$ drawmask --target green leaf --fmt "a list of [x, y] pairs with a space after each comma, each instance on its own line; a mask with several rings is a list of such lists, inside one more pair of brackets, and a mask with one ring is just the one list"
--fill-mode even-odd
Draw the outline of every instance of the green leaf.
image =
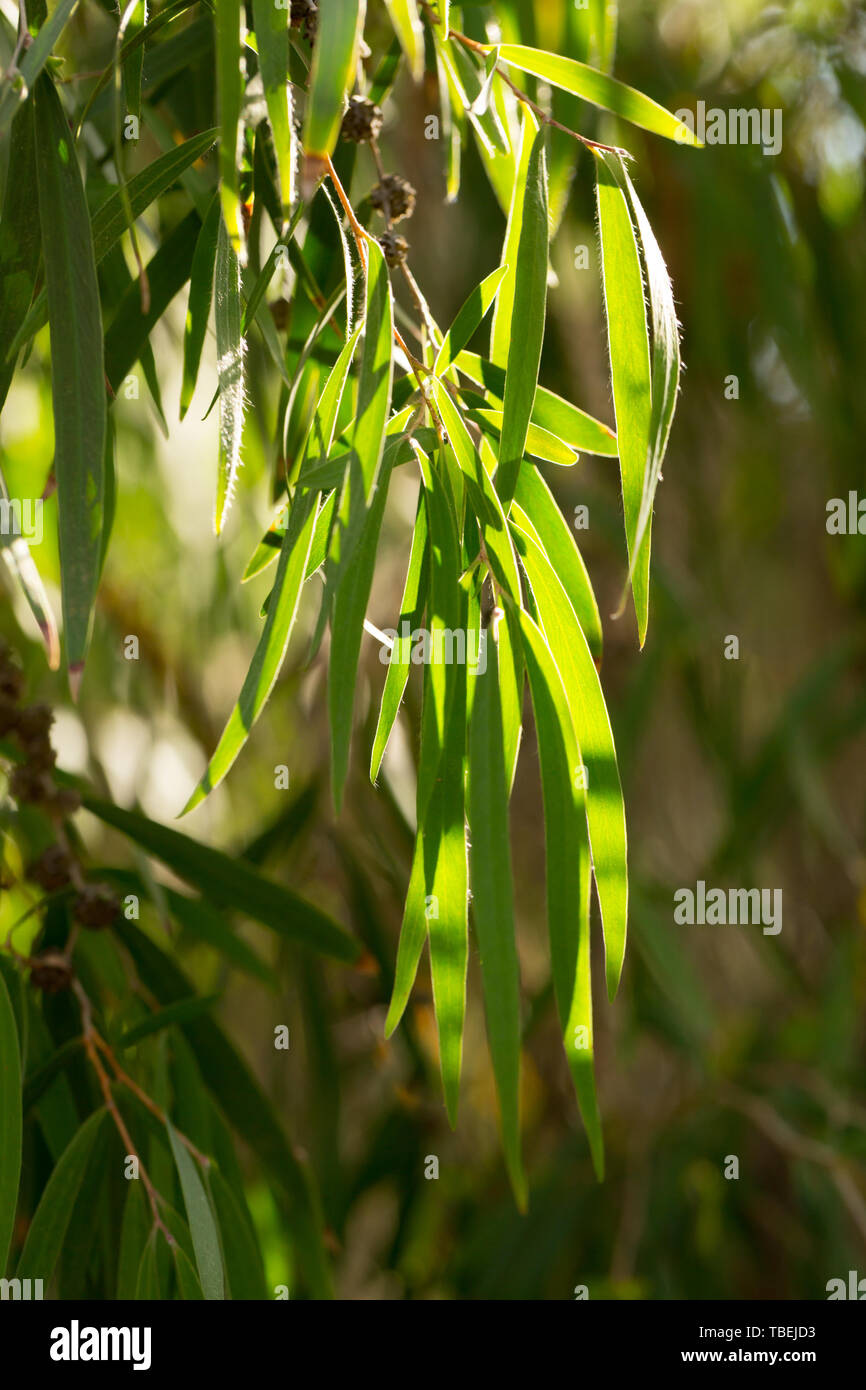
[[184, 418], [194, 394], [213, 299], [214, 277], [221, 209], [219, 198], [215, 195], [209, 212], [199, 232], [191, 266], [189, 297], [184, 334], [182, 383], [180, 401], [180, 419]]
[[602, 629], [597, 603], [584, 562], [572, 531], [559, 508], [550, 489], [538, 469], [525, 462], [520, 469], [512, 514], [513, 519], [536, 539], [559, 577], [580, 624], [596, 665], [600, 662], [602, 654]]
[[424, 75], [424, 31], [416, 0], [385, 0], [392, 25], [407, 59], [413, 80], [418, 83]]
[[356, 944], [341, 927], [323, 912], [288, 889], [262, 877], [240, 860], [233, 859], [174, 830], [91, 796], [86, 796], [83, 803], [98, 818], [119, 830], [144, 851], [158, 858], [184, 880], [199, 889], [210, 902], [241, 912], [271, 928], [280, 936], [345, 961], [353, 961], [357, 955]]
[[244, 417], [244, 369], [243, 364], [245, 343], [242, 335], [241, 286], [240, 264], [229, 238], [224, 219], [219, 224], [217, 243], [214, 292], [220, 413], [219, 465], [215, 517], [215, 532], [219, 534], [232, 499], [240, 462], [240, 454]]
[[[123, 60], [122, 66], [127, 99], [127, 111], [140, 119], [141, 111], [141, 85], [143, 56], [143, 43], [132, 48]], [[126, 31], [130, 39], [142, 32], [147, 21], [147, 0], [138, 0], [129, 20]]]
[[[297, 1244], [302, 1265], [315, 1297], [332, 1297], [328, 1266], [323, 1247], [318, 1204], [305, 1167], [299, 1162], [275, 1113], [254, 1076], [219, 1026], [209, 1017], [200, 1017], [180, 1025], [198, 1060], [202, 1075], [230, 1123], [259, 1157], [287, 1207], [293, 1240]], [[122, 922], [117, 930], [133, 957], [141, 978], [161, 1003], [166, 1004], [188, 996], [193, 991], [190, 982], [171, 959], [128, 921]]]
[[7, 70], [0, 86], [0, 132], [4, 129], [16, 112], [18, 105], [28, 97], [48, 59], [54, 45], [77, 6], [78, 0], [58, 0], [57, 4], [21, 57], [15, 75]]
[[458, 43], [446, 43], [440, 37], [440, 30], [434, 29], [434, 36], [441, 49], [442, 58], [450, 73], [451, 83], [471, 124], [480, 149], [489, 160], [510, 154], [509, 139], [500, 119], [496, 105], [489, 102], [490, 89], [488, 81], [472, 56]]
[[52, 1276], [90, 1159], [108, 1112], [103, 1108], [88, 1116], [51, 1173], [31, 1222], [16, 1272], [17, 1278], [40, 1278], [47, 1284]]
[[34, 136], [33, 102], [29, 101], [20, 110], [13, 121], [9, 139], [9, 157], [0, 223], [0, 409], [5, 401], [15, 368], [15, 354], [11, 349], [20, 324], [27, 314], [33, 294], [41, 248], [39, 219], [33, 215], [33, 191], [37, 178]]
[[73, 693], [77, 693], [89, 641], [101, 554], [106, 404], [101, 313], [89, 216], [76, 152], [60, 99], [50, 79], [43, 75], [34, 94], [39, 207], [51, 329], [52, 378], [62, 595], [68, 673]]
[[310, 78], [304, 134], [304, 147], [308, 163], [307, 177], [314, 180], [322, 171], [323, 162], [334, 151], [342, 119], [346, 93], [354, 81], [358, 52], [366, 14], [366, 0], [330, 0], [329, 5], [320, 7], [318, 29]]
[[295, 199], [294, 177], [296, 160], [296, 140], [293, 123], [293, 107], [292, 86], [288, 79], [288, 7], [279, 8], [272, 0], [253, 0], [253, 16], [256, 34], [258, 57], [276, 155], [277, 171], [284, 222], [288, 222]]
[[142, 311], [140, 290], [137, 280], [132, 280], [117, 309], [105, 337], [105, 373], [115, 397], [135, 363], [146, 349], [153, 328], [190, 276], [193, 257], [200, 227], [200, 217], [193, 210], [177, 225], [159, 247], [147, 266], [147, 276], [150, 289], [150, 305], [147, 314]]
[[0, 974], [0, 1278], [5, 1273], [6, 1261], [14, 1226], [22, 1156], [22, 1090], [19, 1040], [15, 1017], [4, 979]]
[[366, 609], [370, 594], [391, 468], [387, 463], [377, 483], [372, 505], [368, 510], [352, 563], [339, 581], [334, 600], [328, 690], [332, 753], [332, 789], [335, 807], [339, 810], [348, 769], [358, 662]]
[[604, 933], [608, 990], [611, 1000], [616, 993], [624, 960], [628, 904], [627, 847], [624, 805], [611, 727], [596, 667], [582, 630], [564, 588], [549, 559], [530, 537], [518, 533], [519, 551], [537, 603], [540, 619], [561, 675], [586, 776], [586, 811], [593, 863]]
[[243, 92], [243, 80], [241, 68], [245, 27], [243, 6], [239, 0], [214, 0], [216, 39], [216, 76], [220, 134], [219, 162], [220, 172], [220, 194], [224, 222], [231, 249], [242, 263], [246, 263], [241, 205], [239, 187], [238, 150]]
[[441, 344], [433, 368], [434, 374], [441, 375], [463, 350], [483, 320], [494, 301], [509, 267], [504, 263], [484, 279], [470, 294], [462, 306]]
[[134, 1298], [139, 1301], [152, 1301], [159, 1300], [161, 1296], [160, 1290], [156, 1243], [156, 1232], [154, 1231], [149, 1237], [142, 1253], [137, 1274]]
[[637, 243], [626, 196], [608, 162], [598, 159], [597, 164], [597, 190], [605, 301], [627, 541], [640, 645], [644, 645], [648, 619], [649, 570], [651, 535], [648, 523], [640, 543], [636, 543], [648, 460], [652, 414], [650, 358], [642, 274]]
[[[431, 973], [445, 1101], [452, 1127], [456, 1124], [462, 1056], [468, 952], [468, 894], [464, 794], [464, 773], [467, 709], [467, 663], [447, 663], [444, 635], [466, 629], [467, 602], [459, 583], [459, 549], [444, 453], [437, 471], [419, 450], [418, 456], [426, 497], [430, 533], [429, 550], [431, 567], [428, 617], [431, 658], [425, 665], [421, 749], [417, 798], [418, 844], [423, 861], [424, 911], [430, 943]], [[417, 876], [413, 866], [414, 889], [412, 905], [407, 900], [407, 913], [418, 919]], [[418, 931], [409, 924], [407, 945], [417, 938]], [[398, 972], [402, 982], [403, 969], [398, 957]]]
[[[434, 397], [458, 464], [468, 483], [468, 495], [483, 536], [486, 558], [499, 586], [519, 604], [521, 588], [516, 557], [500, 500], [461, 414], [442, 383], [434, 382]], [[510, 788], [514, 777], [521, 733], [524, 677], [520, 638], [515, 616], [509, 611], [506, 615], [508, 631], [500, 635], [500, 676], [506, 769]]]
[[267, 1299], [268, 1294], [260, 1250], [234, 1195], [218, 1169], [212, 1167], [206, 1175], [206, 1182], [211, 1200], [218, 1219], [227, 1276], [232, 1300]]
[[634, 223], [636, 237], [646, 275], [651, 321], [651, 384], [652, 410], [646, 466], [640, 507], [632, 549], [639, 555], [642, 541], [651, 521], [653, 504], [672, 422], [680, 376], [679, 331], [670, 278], [657, 241], [620, 156], [607, 154], [604, 159], [628, 199]]
[[478, 95], [472, 103], [471, 109], [474, 114], [480, 116], [485, 114], [489, 106], [499, 55], [498, 48], [494, 48], [488, 55], [484, 65], [485, 75], [481, 89]]
[[52, 1049], [46, 1059], [37, 1066], [33, 1065], [28, 1069], [24, 1086], [22, 1102], [24, 1115], [40, 1101], [41, 1097], [45, 1094], [56, 1076], [75, 1059], [79, 1056], [83, 1043], [79, 1037], [68, 1040], [59, 1046]]
[[[536, 391], [531, 417], [532, 423], [563, 440], [577, 452], [612, 457], [617, 457], [616, 435], [608, 427], [540, 385]], [[486, 359], [462, 350], [455, 362], [460, 371], [485, 388], [488, 394], [500, 402], [504, 400], [506, 371]]]
[[[160, 156], [127, 183], [126, 190], [134, 218], [139, 217], [148, 207], [209, 150], [218, 134], [217, 130], [208, 130], [191, 138]], [[94, 214], [91, 225], [95, 259], [97, 267], [116, 246], [129, 226], [122, 193], [114, 192], [104, 201]], [[47, 296], [44, 290], [39, 293], [13, 340], [9, 355], [16, 353], [48, 320]], [[140, 300], [140, 292], [136, 281], [135, 291]]]
[[170, 1120], [166, 1116], [166, 1125], [173, 1155], [178, 1172], [195, 1253], [197, 1267], [202, 1290], [206, 1300], [222, 1300], [225, 1296], [224, 1277], [219, 1238], [209, 1201], [193, 1158], [179, 1138]]
[[502, 265], [506, 270], [506, 275], [499, 289], [491, 327], [490, 359], [496, 365], [505, 369], [509, 357], [517, 272], [518, 253], [522, 227], [524, 200], [530, 159], [539, 131], [538, 121], [528, 108], [522, 108], [521, 140], [515, 171], [502, 256]]
[[428, 906], [431, 974], [445, 1100], [451, 1127], [456, 1127], [463, 1045], [468, 955], [468, 876], [464, 798], [464, 774], [466, 730], [466, 665], [451, 667], [456, 686], [438, 774], [441, 779], [441, 794], [428, 800], [423, 853]]
[[421, 620], [426, 602], [428, 573], [427, 558], [427, 514], [423, 489], [419, 495], [409, 561], [397, 629], [398, 634], [389, 659], [371, 757], [370, 776], [371, 782], [375, 783], [381, 764], [402, 700], [408, 678], [411, 655], [408, 644], [401, 641], [404, 624], [413, 632]]
[[152, 1219], [141, 1181], [129, 1181], [121, 1227], [116, 1296], [117, 1300], [130, 1300], [135, 1298], [141, 1261], [152, 1225]]
[[543, 128], [536, 135], [528, 157], [514, 285], [514, 296], [508, 328], [509, 340], [502, 425], [496, 485], [506, 515], [510, 505], [524, 451], [537, 387], [545, 323], [549, 248], [545, 134]]
[[232, 930], [220, 912], [210, 907], [203, 899], [190, 897], [164, 889], [172, 917], [189, 936], [205, 942], [226, 961], [247, 974], [272, 988], [275, 984], [272, 968], [248, 944], [242, 937]]
[[509, 1174], [519, 1209], [526, 1210], [527, 1194], [520, 1149], [520, 979], [516, 948], [508, 817], [508, 785], [504, 761], [497, 644], [485, 630], [486, 670], [477, 674], [469, 740], [469, 786], [468, 817], [471, 836], [470, 856], [473, 918], [479, 943], [489, 1042], [499, 1098], [503, 1141]]
[[701, 145], [691, 130], [666, 109], [640, 92], [589, 66], [573, 59], [524, 46], [506, 43], [499, 46], [500, 60], [555, 86], [572, 93], [584, 100], [653, 133], [690, 145]]
[[[551, 462], [561, 467], [571, 467], [579, 461], [579, 455], [566, 443], [553, 434], [536, 425], [528, 423], [524, 448], [524, 456], [529, 456]], [[480, 425], [489, 437], [501, 436], [504, 416], [502, 411], [484, 408], [471, 408], [466, 410], [466, 418]], [[502, 448], [497, 437], [497, 452]]]
[[335, 808], [339, 809], [348, 768], [354, 694], [363, 623], [368, 602], [380, 526], [385, 503], [389, 470], [381, 467], [393, 376], [392, 342], [393, 306], [389, 275], [383, 253], [376, 242], [368, 243], [363, 350], [361, 355], [355, 412], [349, 434], [351, 451], [341, 494], [332, 548], [332, 579], [334, 598], [328, 692], [332, 751], [332, 786]]
[[[546, 896], [554, 988], [566, 1052], [597, 1175], [603, 1176], [603, 1145], [592, 1065], [593, 1045], [589, 966], [590, 857], [583, 792], [579, 784], [580, 757], [568, 704], [560, 673], [542, 634], [527, 613], [521, 610], [519, 616], [536, 725], [544, 808], [546, 859]], [[585, 1047], [574, 1048], [577, 1028], [586, 1029]]]
[[220, 998], [216, 993], [208, 996], [194, 996], [156, 1011], [136, 1025], [124, 1032], [117, 1043], [118, 1050], [123, 1051], [136, 1044], [146, 1037], [151, 1036], [175, 1024], [197, 1016], [208, 1011]]
[[[183, 815], [199, 804], [209, 792], [221, 782], [241, 750], [276, 681], [287, 650], [307, 569], [317, 516], [314, 494], [298, 492], [280, 550], [280, 559], [265, 626], [239, 697], [205, 773], [183, 810]], [[332, 444], [337, 415], [358, 339], [358, 330], [345, 345], [320, 397], [299, 476], [304, 476], [312, 449], [326, 458]]]
[[[171, 1250], [180, 1298], [185, 1301], [203, 1301], [206, 1296], [203, 1292], [201, 1283], [189, 1259], [178, 1245], [174, 1245]], [[213, 1297], [223, 1297], [222, 1293]]]

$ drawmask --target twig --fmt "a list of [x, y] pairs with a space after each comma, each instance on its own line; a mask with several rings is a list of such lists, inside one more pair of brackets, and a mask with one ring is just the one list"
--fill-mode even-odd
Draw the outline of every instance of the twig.
[[325, 156], [325, 162], [328, 174], [333, 184], [351, 227], [363, 268], [367, 270], [367, 251], [366, 242], [369, 238], [369, 234], [361, 225], [356, 216], [350, 201], [337, 174], [330, 156]]
[[83, 1043], [89, 1059], [96, 1073], [106, 1106], [126, 1148], [127, 1155], [135, 1158], [138, 1164], [139, 1174], [145, 1188], [153, 1215], [155, 1228], [161, 1231], [170, 1247], [175, 1245], [175, 1239], [162, 1220], [159, 1209], [160, 1198], [150, 1179], [143, 1162], [135, 1147], [113, 1097], [110, 1080], [101, 1063], [96, 1046], [97, 1033], [93, 1025], [91, 1004], [86, 992], [77, 980], [73, 980], [72, 986], [81, 1006], [83, 1026]]
[[[166, 1124], [167, 1117], [165, 1113], [138, 1085], [121, 1067], [108, 1043], [94, 1030], [94, 1043], [106, 1057], [115, 1073], [116, 1079], [122, 1084], [126, 1085], [139, 1100], [161, 1123]], [[199, 1150], [182, 1132], [175, 1130], [178, 1137], [194, 1158], [206, 1169], [210, 1167], [210, 1159]]]
[[[528, 106], [543, 124], [550, 126], [575, 139], [591, 149], [603, 152], [616, 154], [624, 158], [631, 159], [632, 155], [625, 149], [593, 140], [559, 122], [547, 113], [522, 90], [501, 67], [498, 63], [493, 70], [507, 84], [519, 101]], [[449, 29], [447, 38], [456, 40], [468, 48], [487, 58], [491, 49], [456, 30]]]

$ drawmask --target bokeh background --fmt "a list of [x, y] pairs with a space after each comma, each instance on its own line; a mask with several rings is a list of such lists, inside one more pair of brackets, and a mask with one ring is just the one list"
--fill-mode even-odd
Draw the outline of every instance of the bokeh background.
[[[583, 1284], [593, 1299], [824, 1298], [827, 1280], [866, 1267], [866, 862], [864, 858], [866, 537], [827, 535], [827, 501], [866, 487], [866, 217], [866, 14], [859, 5], [816, 0], [767, 7], [744, 0], [626, 1], [619, 9], [615, 74], [669, 107], [781, 108], [784, 140], [778, 157], [744, 145], [685, 149], [581, 110], [584, 134], [615, 137], [635, 154], [633, 178], [673, 275], [686, 369], [655, 513], [649, 638], [639, 653], [632, 611], [614, 621], [626, 569], [616, 464], [595, 458], [547, 474], [566, 516], [586, 504], [590, 523], [580, 537], [605, 624], [602, 676], [617, 743], [629, 825], [632, 908], [624, 985], [610, 1007], [597, 974], [597, 1066], [609, 1173], [595, 1183], [554, 1019], [544, 918], [541, 801], [530, 717], [513, 798], [513, 849], [525, 1007], [525, 1149], [532, 1193], [528, 1216], [516, 1213], [501, 1158], [474, 943], [460, 1125], [450, 1132], [439, 1089], [429, 977], [423, 967], [405, 1022], [388, 1044], [382, 1032], [409, 865], [419, 689], [412, 686], [377, 789], [365, 777], [383, 673], [374, 639], [363, 648], [352, 781], [344, 815], [335, 822], [328, 795], [327, 645], [306, 664], [318, 596], [310, 592], [278, 688], [231, 776], [183, 828], [285, 880], [352, 926], [368, 947], [360, 970], [306, 960], [242, 919], [237, 929], [268, 963], [273, 987], [251, 981], [181, 934], [175, 948], [202, 991], [222, 990], [218, 1014], [265, 1086], [320, 1183], [342, 1298], [567, 1299]], [[11, 589], [0, 627], [23, 656], [31, 694], [56, 706], [59, 764], [159, 821], [175, 818], [211, 752], [253, 654], [270, 575], [238, 583], [271, 514], [277, 381], [259, 341], [250, 341], [243, 478], [226, 536], [212, 536], [217, 412], [202, 420], [216, 379], [213, 339], [192, 410], [177, 423], [184, 293], [156, 332], [155, 359], [169, 431], [163, 435], [148, 393], [117, 403], [119, 498], [87, 676], [78, 708], [13, 618]], [[385, 109], [384, 160], [418, 189], [409, 260], [440, 324], [499, 259], [505, 219], [473, 146], [466, 148], [459, 201], [447, 204], [441, 144], [423, 137], [437, 91], [402, 79]], [[581, 150], [556, 237], [543, 383], [612, 424], [590, 154]], [[41, 492], [53, 455], [47, 344], [40, 340], [0, 416], [2, 463], [14, 493]], [[672, 894], [696, 884], [783, 889], [783, 929], [675, 925]], [[390, 497], [370, 619], [392, 627], [398, 613], [417, 485], [401, 477]], [[292, 1282], [285, 1232], [266, 1182], [246, 1154], [250, 1198], [273, 1284]], [[526, 41], [578, 55], [569, 0], [517, 2]], [[110, 59], [114, 27], [95, 4], [77, 12], [70, 68], [97, 69]], [[197, 77], [214, 59], [200, 35], [183, 72], [151, 74], [166, 113], [195, 99]], [[82, 812], [77, 823], [95, 863], [129, 864], [129, 849]], [[39, 567], [56, 596], [55, 503], [47, 503]], [[361, 152], [352, 194], [360, 202], [376, 178]], [[465, 29], [501, 7], [464, 6]], [[290, 1026], [290, 1052], [274, 1051], [273, 1028]], [[289, 791], [274, 788], [274, 765], [290, 768]], [[126, 635], [139, 636], [140, 660], [124, 660]], [[439, 1158], [439, 1180], [424, 1178], [429, 1155]], [[724, 657], [729, 637], [739, 638], [739, 659]]]

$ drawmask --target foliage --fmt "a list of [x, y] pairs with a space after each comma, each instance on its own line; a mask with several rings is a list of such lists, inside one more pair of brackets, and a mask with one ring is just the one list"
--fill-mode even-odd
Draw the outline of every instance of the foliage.
[[[517, 1210], [530, 1198], [522, 1146], [533, 1088], [525, 1053], [552, 1006], [597, 1176], [604, 1174], [592, 992], [593, 939], [603, 945], [608, 998], [615, 998], [626, 957], [626, 919], [639, 922], [632, 1009], [658, 1022], [657, 991], [676, 1000], [660, 1031], [703, 1049], [707, 1023], [699, 992], [657, 922], [662, 885], [645, 867], [629, 904], [624, 803], [602, 668], [601, 612], [567, 507], [557, 505], [585, 455], [619, 463], [625, 542], [613, 601], [632, 593], [640, 648], [648, 636], [652, 514], [680, 382], [679, 332], [670, 277], [638, 192], [645, 168], [700, 166], [708, 156], [655, 143], [695, 141], [668, 108], [613, 77], [612, 7], [388, 3], [386, 9], [351, 0], [279, 6], [175, 1], [157, 12], [87, 7], [83, 36], [67, 28], [75, 4], [31, 15], [32, 42], [19, 43], [3, 15], [7, 60], [0, 100], [9, 157], [0, 232], [3, 396], [50, 369], [54, 468], [11, 494], [44, 488], [57, 512], [64, 661], [72, 696], [94, 702], [111, 666], [99, 638], [130, 531], [118, 532], [117, 499], [133, 478], [130, 441], [201, 405], [218, 421], [209, 486], [220, 547], [220, 602], [252, 649], [245, 678], [220, 693], [229, 717], [218, 734], [197, 690], [208, 671], [208, 619], [176, 694], [187, 724], [211, 758], [183, 808], [207, 831], [215, 804], [247, 775], [260, 790], [273, 765], [275, 705], [326, 659], [331, 797], [341, 825], [325, 835], [353, 930], [343, 926], [333, 866], [290, 888], [262, 868], [297, 862], [304, 839], [327, 815], [312, 779], [271, 822], [227, 854], [130, 806], [111, 784], [55, 771], [43, 707], [24, 704], [19, 666], [5, 656], [3, 758], [10, 777], [5, 830], [0, 1085], [0, 1243], [8, 1225], [16, 1275], [52, 1278], [63, 1296], [260, 1297], [278, 1286], [329, 1295], [333, 1230], [343, 1239], [355, 1192], [339, 1175], [338, 1090], [322, 957], [376, 976], [379, 1023], [420, 1087], [433, 1049], [415, 979], [428, 945], [436, 1046], [448, 1119], [456, 1126], [467, 1025], [467, 978], [477, 953], [504, 1158]], [[313, 1163], [296, 1153], [268, 1090], [216, 1019], [229, 969], [267, 989], [276, 968], [294, 978], [312, 1081]], [[604, 391], [577, 405], [551, 369], [557, 242], [570, 200], [591, 217], [586, 191], [594, 191], [614, 428], [602, 422]], [[432, 118], [449, 202], [505, 220], [498, 263], [480, 264], [437, 323], [425, 191], [386, 171], [384, 156], [425, 138]], [[528, 1011], [512, 881], [527, 872], [508, 821], [522, 827], [537, 759], [543, 813], [548, 951]], [[381, 1115], [355, 1180], [359, 1192], [391, 1173], [409, 1203], [424, 1141], [399, 1106]], [[40, 553], [19, 539], [2, 550], [56, 668], [59, 641]], [[376, 709], [365, 654], [384, 570], [403, 598]], [[731, 795], [749, 799], [716, 863], [741, 863], [764, 787], [773, 788], [773, 740]], [[234, 1150], [240, 1138], [272, 1191], [275, 1216], [263, 1218]], [[637, 761], [642, 710], [639, 680], [621, 721], [620, 762]], [[157, 583], [180, 604], [200, 539]], [[406, 754], [403, 710], [412, 736], [414, 816], [394, 771]], [[158, 654], [162, 642], [123, 604], [122, 633]], [[377, 896], [402, 903], [398, 946], [382, 933]], [[267, 1249], [273, 1222], [291, 1236], [292, 1271]], [[659, 602], [670, 651], [678, 596], [664, 584]], [[425, 631], [434, 659], [419, 663], [400, 633]], [[456, 1278], [483, 1292], [471, 1242]], [[127, 406], [144, 384], [152, 422], [135, 425]], [[459, 636], [479, 661], [436, 659]], [[406, 227], [429, 274], [416, 280], [407, 258]], [[174, 472], [197, 470], [204, 452], [172, 455]], [[593, 1198], [588, 1192], [568, 1207], [567, 1230]], [[141, 1183], [122, 1181], [130, 1154], [138, 1158]], [[157, 484], [145, 507], [171, 512]], [[11, 1235], [15, 1208], [25, 1214], [24, 1241]], [[180, 336], [173, 305], [179, 295], [187, 313]], [[205, 532], [200, 510], [185, 533]]]

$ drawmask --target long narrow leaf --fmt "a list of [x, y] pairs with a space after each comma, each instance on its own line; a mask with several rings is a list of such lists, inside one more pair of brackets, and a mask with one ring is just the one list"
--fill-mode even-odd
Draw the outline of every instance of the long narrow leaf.
[[597, 165], [597, 188], [605, 302], [627, 541], [640, 645], [644, 644], [647, 626], [651, 534], [648, 522], [640, 544], [636, 544], [650, 441], [652, 413], [650, 359], [642, 271], [627, 198], [607, 163], [599, 158]]
[[6, 1261], [13, 1230], [17, 1202], [22, 1152], [22, 1095], [19, 1039], [14, 1013], [4, 979], [0, 974], [0, 1278], [5, 1272]]
[[14, 115], [19, 104], [25, 100], [33, 89], [51, 53], [53, 47], [77, 6], [78, 0], [58, 0], [57, 4], [23, 54], [17, 68], [17, 74], [7, 70], [0, 85], [0, 132]]
[[215, 0], [217, 91], [220, 129], [220, 193], [225, 226], [231, 247], [236, 257], [245, 265], [244, 233], [239, 188], [238, 148], [243, 90], [241, 66], [243, 48], [244, 8], [239, 0]]
[[42, 1279], [46, 1283], [50, 1280], [60, 1253], [86, 1171], [107, 1115], [104, 1108], [91, 1114], [79, 1129], [51, 1173], [31, 1222], [24, 1247], [16, 1269], [16, 1278]]
[[[280, 559], [265, 625], [241, 692], [206, 771], [184, 808], [182, 815], [194, 808], [223, 779], [244, 745], [272, 690], [284, 660], [298, 608], [300, 593], [305, 578], [317, 518], [314, 494], [300, 494], [295, 501], [280, 551]], [[308, 445], [326, 458], [331, 446], [337, 415], [358, 339], [358, 331], [345, 345], [320, 397]], [[305, 453], [301, 474], [309, 456]]]
[[469, 794], [468, 817], [471, 835], [471, 876], [473, 916], [479, 942], [488, 1033], [499, 1098], [503, 1140], [510, 1178], [519, 1208], [526, 1207], [526, 1181], [520, 1153], [520, 1019], [519, 970], [516, 947], [508, 820], [508, 788], [504, 760], [497, 645], [486, 632], [486, 670], [477, 676], [469, 741]]
[[[587, 570], [570, 528], [540, 471], [525, 461], [520, 470], [514, 503], [526, 516], [542, 548], [548, 557], [563, 586], [578, 619], [596, 664], [600, 663], [602, 652], [602, 632], [599, 611]], [[524, 522], [515, 514], [515, 518], [522, 527]]]
[[220, 415], [219, 463], [215, 515], [215, 531], [219, 535], [232, 499], [240, 464], [240, 455], [244, 416], [244, 355], [245, 343], [242, 332], [241, 289], [240, 263], [226, 229], [224, 217], [218, 229], [214, 288]]
[[541, 622], [561, 674], [585, 772], [587, 819], [605, 940], [608, 990], [612, 1000], [618, 986], [625, 953], [628, 895], [626, 829], [623, 799], [610, 723], [594, 661], [584, 635], [568, 597], [550, 561], [530, 537], [520, 535], [520, 554], [537, 602]]
[[240, 860], [234, 859], [156, 822], [88, 795], [85, 800], [86, 807], [100, 819], [120, 830], [142, 849], [158, 858], [184, 880], [201, 891], [210, 902], [242, 912], [266, 925], [287, 939], [346, 961], [352, 961], [358, 953], [355, 943], [330, 917], [286, 888], [262, 877]]
[[219, 1238], [213, 1216], [203, 1184], [192, 1157], [180, 1140], [171, 1122], [167, 1119], [166, 1124], [172, 1151], [178, 1172], [195, 1253], [196, 1263], [202, 1290], [206, 1300], [222, 1300], [225, 1296], [224, 1276]]
[[520, 150], [517, 161], [501, 262], [507, 271], [498, 293], [491, 328], [490, 360], [496, 365], [506, 369], [509, 353], [517, 271], [518, 249], [521, 235], [524, 199], [530, 156], [539, 131], [538, 122], [528, 107], [523, 109]]
[[[137, 217], [199, 160], [207, 153], [219, 133], [215, 130], [208, 130], [191, 138], [160, 156], [127, 183], [126, 190], [133, 217]], [[98, 267], [117, 245], [129, 225], [122, 195], [119, 191], [111, 194], [94, 213], [91, 223], [95, 261]], [[42, 289], [17, 331], [9, 352], [10, 356], [16, 354], [48, 320], [47, 294]]]
[[39, 219], [33, 215], [33, 191], [36, 181], [36, 163], [33, 112], [33, 102], [29, 101], [20, 110], [13, 121], [9, 139], [9, 157], [0, 223], [0, 409], [5, 401], [15, 368], [15, 353], [10, 350], [20, 325], [29, 309], [35, 283], [41, 249]]
[[183, 343], [183, 370], [180, 403], [180, 419], [184, 417], [194, 394], [213, 298], [214, 276], [221, 211], [220, 201], [215, 194], [210, 210], [199, 232], [191, 267], [189, 296]]
[[[603, 1176], [603, 1146], [592, 1064], [592, 1017], [585, 1012], [589, 991], [589, 952], [590, 858], [583, 793], [578, 776], [580, 759], [569, 708], [559, 671], [541, 632], [523, 610], [519, 616], [535, 717], [544, 804], [547, 908], [554, 988], [566, 1052], [597, 1175]], [[587, 1030], [579, 1037], [584, 1046], [575, 1049], [575, 1028]]]
[[[301, 1264], [315, 1297], [331, 1297], [331, 1282], [322, 1240], [321, 1220], [315, 1196], [306, 1169], [296, 1156], [280, 1122], [255, 1077], [219, 1026], [207, 1016], [180, 1024], [198, 1060], [204, 1080], [230, 1122], [263, 1163], [288, 1212], [293, 1241], [297, 1245]], [[118, 930], [130, 952], [143, 981], [161, 1003], [171, 1003], [192, 993], [191, 983], [168, 956], [129, 922], [124, 921]]]
[[506, 43], [499, 46], [500, 60], [560, 88], [651, 132], [687, 144], [700, 144], [691, 130], [669, 111], [640, 92], [594, 68], [573, 59], [524, 46]]
[[39, 206], [51, 328], [52, 384], [55, 431], [55, 473], [57, 482], [61, 575], [67, 666], [73, 694], [78, 690], [89, 641], [101, 554], [106, 404], [101, 313], [89, 215], [76, 153], [60, 99], [50, 78], [42, 76], [34, 96]]
[[409, 674], [410, 658], [409, 644], [402, 641], [403, 627], [408, 627], [410, 633], [416, 629], [422, 617], [426, 600], [428, 572], [427, 559], [428, 527], [423, 490], [419, 495], [408, 568], [397, 626], [398, 635], [390, 655], [371, 756], [370, 779], [375, 783], [386, 747], [402, 700]]
[[334, 150], [343, 114], [345, 96], [353, 81], [359, 46], [366, 13], [366, 0], [331, 0], [321, 8], [311, 73], [304, 134], [304, 147], [309, 165], [308, 178], [317, 177], [326, 159]]
[[545, 151], [545, 134], [542, 128], [535, 137], [527, 165], [511, 318], [508, 325], [509, 341], [502, 425], [496, 487], [507, 515], [525, 448], [537, 385], [545, 323], [549, 248], [547, 182]]
[[350, 433], [351, 451], [339, 506], [333, 549], [334, 614], [328, 691], [332, 752], [332, 787], [335, 806], [339, 809], [348, 766], [354, 692], [361, 635], [375, 557], [370, 548], [378, 536], [384, 502], [386, 479], [382, 479], [382, 458], [393, 376], [392, 340], [393, 306], [390, 281], [383, 253], [376, 243], [369, 243], [365, 301], [363, 350], [361, 355], [355, 412]]
[[288, 222], [295, 199], [295, 166], [296, 160], [292, 89], [288, 76], [288, 15], [286, 7], [279, 8], [272, 0], [253, 0], [253, 12], [260, 67], [273, 138], [284, 222]]

